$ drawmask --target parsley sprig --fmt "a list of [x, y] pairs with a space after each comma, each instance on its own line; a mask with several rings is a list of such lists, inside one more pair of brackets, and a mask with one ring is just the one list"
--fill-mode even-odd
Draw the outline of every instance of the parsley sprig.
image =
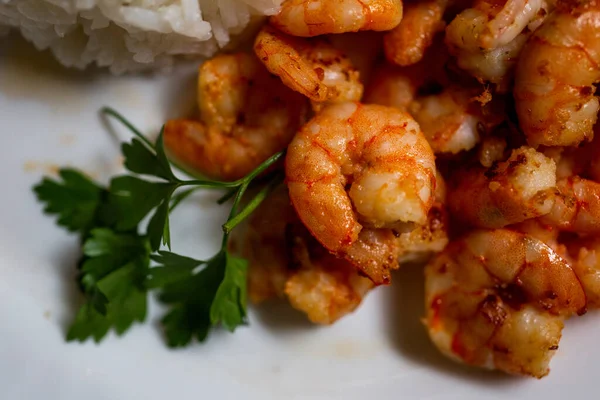
[[[162, 130], [154, 144], [119, 113], [108, 107], [100, 112], [123, 123], [134, 135], [131, 141], [122, 144], [121, 151], [124, 157], [124, 166], [131, 173], [112, 178], [107, 188], [92, 181], [81, 172], [70, 168], [60, 169], [58, 180], [46, 178], [33, 188], [39, 200], [45, 204], [44, 213], [57, 215], [57, 225], [80, 235], [82, 255], [80, 262], [78, 282], [85, 299], [67, 334], [67, 340], [84, 341], [91, 337], [99, 343], [112, 328], [119, 335], [123, 334], [135, 323], [141, 323], [146, 319], [148, 293], [153, 290], [159, 292], [159, 299], [170, 307], [162, 320], [168, 345], [174, 347], [187, 345], [195, 338], [201, 341], [205, 340], [212, 327], [220, 325], [232, 332], [239, 326], [246, 324], [246, 285], [247, 261], [228, 253], [227, 244], [231, 231], [241, 222], [250, 215], [283, 179], [280, 172], [271, 173], [259, 183], [259, 187], [251, 199], [243, 201], [248, 190], [267, 169], [282, 158], [283, 152], [275, 154], [244, 178], [231, 182], [180, 178], [173, 171], [173, 166], [186, 172], [168, 159], [164, 148]], [[169, 214], [183, 201], [198, 189], [214, 189], [227, 190], [217, 203], [223, 204], [232, 199], [232, 207], [227, 220], [223, 225], [223, 236], [220, 250], [208, 260], [198, 260], [171, 252], [171, 242]]]

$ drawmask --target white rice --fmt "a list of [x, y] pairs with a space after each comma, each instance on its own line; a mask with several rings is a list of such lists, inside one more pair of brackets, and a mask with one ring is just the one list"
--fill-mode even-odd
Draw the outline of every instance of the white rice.
[[276, 13], [283, 0], [0, 0], [0, 35], [5, 34], [9, 27], [19, 29], [22, 35], [39, 49], [50, 49], [63, 65], [82, 69], [91, 64], [109, 68], [115, 74], [144, 69], [169, 67], [177, 57], [184, 55], [190, 56], [209, 57], [229, 43], [232, 38], [240, 34], [258, 17]]

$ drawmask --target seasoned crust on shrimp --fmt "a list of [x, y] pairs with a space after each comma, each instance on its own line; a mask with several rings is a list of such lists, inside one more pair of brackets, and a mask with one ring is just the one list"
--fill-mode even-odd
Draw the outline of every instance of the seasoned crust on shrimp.
[[441, 93], [416, 98], [409, 107], [409, 111], [419, 124], [434, 153], [447, 153], [456, 154], [462, 151], [468, 151], [475, 147], [480, 138], [480, 130], [485, 129], [481, 106], [473, 100], [472, 90], [454, 85], [445, 88]]
[[471, 51], [491, 49], [503, 46], [514, 40], [533, 21], [539, 18], [539, 13], [546, 5], [544, 0], [507, 0], [503, 1], [491, 0], [476, 0], [472, 7], [461, 12], [448, 26], [446, 30], [446, 40], [449, 45]]
[[446, 31], [446, 41], [452, 54], [456, 56], [458, 66], [468, 72], [482, 83], [487, 82], [495, 84], [498, 92], [508, 92], [511, 88], [515, 66], [520, 53], [531, 34], [543, 21], [553, 8], [553, 1], [539, 0], [511, 0], [500, 2], [492, 0], [478, 0], [472, 7], [462, 12], [451, 22]]
[[290, 202], [286, 187], [282, 185], [273, 192], [252, 214], [249, 219], [241, 241], [242, 255], [249, 261], [248, 276], [248, 297], [255, 304], [274, 298], [284, 298], [286, 282], [294, 271], [291, 267], [290, 252], [290, 245], [286, 239], [289, 227], [298, 223], [298, 217]]
[[592, 309], [596, 309], [600, 308], [600, 237], [594, 236], [595, 237], [581, 238], [579, 237], [573, 238], [566, 243], [570, 255], [573, 260], [572, 267], [579, 279], [586, 293], [588, 308]]
[[372, 281], [360, 275], [354, 266], [345, 259], [338, 258], [330, 253], [308, 233], [298, 220], [292, 230], [290, 241], [292, 245], [290, 252], [293, 265], [296, 270], [291, 274], [285, 285], [284, 292], [292, 307], [305, 313], [312, 323], [328, 325], [333, 323], [342, 317], [354, 311], [360, 304], [366, 295], [374, 286]]
[[260, 31], [255, 40], [254, 49], [257, 56], [270, 72], [280, 77], [285, 85], [311, 99], [316, 110], [320, 109], [327, 103], [350, 101], [358, 101], [362, 97], [363, 85], [359, 76], [359, 72], [353, 65], [349, 57], [334, 47], [324, 39], [306, 39], [289, 36], [267, 25]]
[[600, 234], [600, 184], [590, 180], [580, 178], [579, 176], [574, 176], [557, 181], [556, 186], [558, 192], [553, 206], [548, 214], [542, 217], [542, 221], [561, 230], [586, 234]]
[[166, 123], [164, 131], [164, 143], [171, 156], [192, 169], [212, 178], [222, 180], [235, 180], [246, 175], [273, 154], [285, 148], [291, 140], [295, 132], [304, 121], [308, 108], [307, 99], [283, 85], [278, 78], [271, 75], [253, 55], [242, 53], [237, 54], [221, 55], [205, 62], [199, 69], [198, 86], [198, 97], [200, 109], [200, 120], [171, 120]]
[[251, 302], [258, 303], [273, 298], [286, 298], [293, 308], [305, 313], [311, 322], [319, 324], [330, 324], [355, 310], [366, 295], [374, 286], [370, 280], [361, 276], [353, 265], [347, 261], [333, 256], [316, 241], [301, 224], [290, 202], [286, 186], [281, 186], [265, 200], [250, 218], [246, 231], [243, 249], [244, 257], [249, 261], [248, 278], [248, 292]]
[[393, 29], [384, 36], [384, 43], [385, 55], [389, 62], [401, 66], [409, 66], [421, 61], [426, 51], [432, 43], [435, 35], [445, 27], [443, 16], [448, 0], [426, 0], [411, 3], [405, 6], [403, 18], [398, 26]]
[[478, 166], [467, 166], [456, 172], [450, 184], [448, 201], [450, 209], [454, 215], [460, 216], [462, 220], [476, 227], [493, 228], [498, 228], [547, 214], [551, 211], [555, 198], [556, 176], [556, 167], [554, 161], [530, 148], [524, 147], [513, 151], [508, 160], [494, 164], [489, 170]]
[[407, 67], [401, 67], [387, 63], [378, 64], [372, 80], [366, 88], [363, 102], [370, 104], [378, 104], [398, 108], [405, 112], [418, 95], [423, 95], [423, 92], [437, 91], [438, 87], [445, 87], [451, 85], [445, 69], [449, 56], [447, 48], [441, 40], [436, 40], [420, 62]]
[[374, 248], [372, 240], [379, 242], [383, 236], [393, 238], [388, 233], [367, 234], [366, 230], [379, 229], [400, 231], [410, 224], [424, 224], [434, 199], [435, 181], [435, 169], [433, 153], [417, 124], [407, 113], [389, 107], [351, 103], [344, 103], [326, 108], [302, 128], [289, 146], [286, 161], [286, 176], [292, 202], [301, 219], [315, 237], [328, 249], [339, 256], [350, 257], [355, 264], [377, 284], [389, 282], [389, 268], [394, 266], [393, 244], [388, 247], [390, 251], [386, 257], [371, 259], [366, 265], [353, 255], [357, 247]]
[[443, 250], [448, 243], [449, 239], [449, 214], [446, 206], [447, 194], [446, 185], [442, 175], [438, 172], [436, 175], [436, 182], [435, 201], [428, 214], [427, 222], [423, 225], [418, 225], [411, 231], [400, 234], [397, 241], [398, 249], [398, 261], [400, 264], [405, 263], [423, 263], [429, 259], [433, 254], [438, 253]]
[[270, 23], [282, 31], [295, 36], [304, 37], [309, 37], [327, 34], [350, 32], [356, 32], [364, 30], [387, 31], [397, 26], [402, 18], [403, 9], [401, 0], [285, 0], [278, 14], [270, 18]]
[[457, 361], [480, 367], [499, 369], [512, 374], [528, 375], [540, 378], [548, 374], [550, 361], [558, 346], [565, 317], [585, 312], [586, 300], [582, 286], [568, 263], [542, 242], [529, 236], [509, 230], [501, 229], [488, 231], [475, 231], [462, 238], [453, 241], [425, 268], [426, 284], [426, 325], [432, 341], [444, 354]]
[[534, 34], [523, 50], [517, 64], [514, 94], [520, 125], [530, 145], [567, 146], [574, 146], [593, 138], [593, 126], [597, 119], [599, 104], [594, 85], [600, 80], [600, 3], [595, 1], [589, 2], [566, 1], [559, 3], [558, 10], [553, 13]]

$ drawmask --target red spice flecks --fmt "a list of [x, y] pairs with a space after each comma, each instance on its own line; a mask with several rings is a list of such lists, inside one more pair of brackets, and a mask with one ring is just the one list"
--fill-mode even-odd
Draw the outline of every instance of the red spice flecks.
[[465, 360], [467, 359], [468, 351], [463, 342], [461, 341], [460, 336], [459, 330], [453, 337], [451, 348], [452, 352], [462, 359]]
[[432, 311], [430, 326], [431, 329], [439, 329], [441, 326], [440, 310], [442, 305], [442, 297], [438, 295], [432, 300], [430, 307]]

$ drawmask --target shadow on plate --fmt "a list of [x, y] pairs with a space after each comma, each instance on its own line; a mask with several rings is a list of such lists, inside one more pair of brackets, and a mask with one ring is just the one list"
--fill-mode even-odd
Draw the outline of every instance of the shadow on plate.
[[307, 319], [306, 315], [294, 309], [286, 302], [282, 300], [267, 301], [259, 305], [255, 305], [251, 306], [253, 312], [251, 317], [254, 317], [258, 323], [277, 334], [281, 333], [298, 331], [299, 330], [317, 329], [320, 327], [313, 324]]
[[60, 276], [61, 288], [61, 293], [63, 297], [65, 312], [63, 316], [57, 321], [65, 334], [73, 321], [80, 307], [84, 300], [83, 296], [80, 291], [77, 282], [77, 275], [78, 273], [77, 264], [81, 257], [81, 250], [76, 238], [69, 247], [56, 248], [50, 259], [50, 263], [55, 269], [58, 276]]
[[0, 68], [0, 92], [6, 95], [21, 98], [31, 98], [51, 104], [63, 100], [64, 92], [64, 84], [85, 86], [108, 75], [108, 71], [98, 68], [90, 67], [84, 71], [77, 69], [64, 67], [56, 60], [49, 50], [40, 51], [14, 31], [0, 42], [0, 58], [2, 58], [2, 68]]
[[514, 385], [527, 380], [494, 371], [488, 371], [459, 364], [447, 358], [440, 353], [431, 342], [420, 319], [425, 315], [424, 302], [424, 278], [422, 265], [404, 265], [393, 277], [393, 283], [384, 307], [391, 342], [403, 356], [418, 364], [433, 368], [443, 373], [486, 386], [497, 387], [507, 385]]
[[164, 111], [167, 118], [172, 119], [189, 119], [198, 120], [197, 79], [198, 67], [201, 61], [185, 61], [178, 64], [173, 72], [174, 78], [169, 80], [169, 85], [164, 88], [164, 92], [160, 94], [162, 102], [161, 106]]

